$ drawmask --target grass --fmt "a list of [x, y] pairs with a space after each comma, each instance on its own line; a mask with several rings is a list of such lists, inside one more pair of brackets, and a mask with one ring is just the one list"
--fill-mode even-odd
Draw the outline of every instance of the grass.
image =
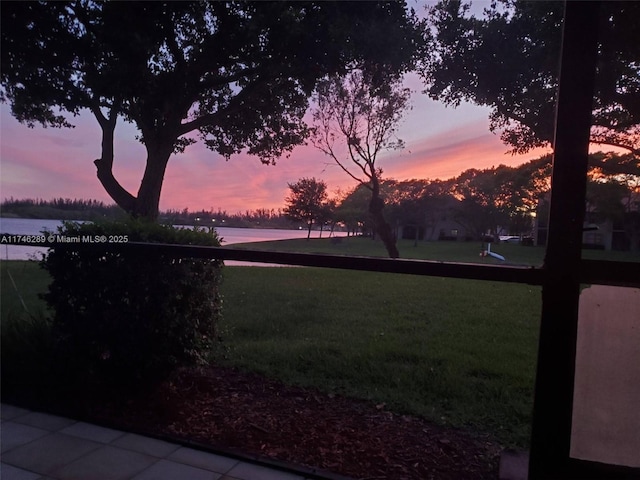
[[[492, 245], [491, 250], [502, 255], [506, 258], [506, 263], [489, 256], [481, 258], [480, 253], [486, 246], [479, 242], [419, 242], [415, 246], [413, 240], [399, 240], [398, 247], [402, 258], [455, 262], [495, 264], [531, 265], [538, 266], [542, 265], [544, 257], [544, 247], [540, 246], [531, 247], [504, 243]], [[329, 238], [320, 238], [283, 240], [240, 244], [234, 244], [226, 248], [267, 250], [342, 255], [354, 255], [384, 257], [388, 256], [383, 244], [379, 241], [363, 237], [345, 237], [335, 241]], [[627, 252], [592, 250], [584, 249], [582, 258], [599, 260], [640, 262], [640, 252], [633, 253]]]
[[0, 299], [0, 318], [16, 317], [21, 318], [42, 314], [46, 307], [45, 303], [39, 299], [39, 294], [45, 292], [49, 282], [49, 278], [40, 268], [36, 262], [30, 261], [13, 261], [1, 260], [0, 265], [0, 282], [2, 295]]
[[47, 385], [50, 380], [49, 370], [52, 347], [49, 322], [45, 303], [39, 297], [39, 293], [45, 292], [50, 280], [48, 276], [34, 261], [0, 261], [0, 333], [2, 341], [1, 358], [2, 383], [3, 391], [19, 388], [30, 390], [29, 386], [35, 384]]
[[[296, 384], [382, 403], [391, 411], [419, 415], [444, 424], [467, 427], [493, 436], [506, 445], [524, 446], [528, 443], [540, 309], [540, 288], [526, 285], [315, 268], [281, 268], [225, 267], [223, 287], [224, 315], [221, 327], [227, 352], [218, 361]], [[3, 384], [7, 360], [24, 362], [42, 357], [47, 350], [45, 308], [37, 293], [45, 291], [49, 278], [34, 262], [1, 261], [0, 268], [2, 295]], [[355, 255], [385, 255], [381, 243], [362, 238], [350, 238], [334, 244], [328, 239], [297, 240], [246, 244], [233, 248], [273, 249]], [[409, 241], [399, 243], [404, 258], [492, 263], [495, 259], [479, 257], [480, 243], [446, 242], [421, 243], [416, 247]], [[493, 248], [514, 264], [541, 264], [543, 252], [542, 248], [503, 244]], [[8, 273], [12, 278], [31, 315], [25, 313]], [[617, 259], [636, 260], [637, 256], [626, 254]], [[588, 252], [597, 258], [609, 252]]]
[[224, 286], [225, 306], [223, 326], [230, 351], [226, 363], [259, 372], [292, 383], [384, 403], [393, 411], [420, 415], [439, 422], [491, 433], [507, 444], [522, 445], [528, 442], [540, 302], [540, 288], [487, 282], [307, 268], [277, 268], [235, 267], [226, 269]]
[[[388, 256], [382, 242], [364, 237], [346, 237], [333, 241], [327, 238], [298, 239], [238, 244], [232, 245], [226, 248], [271, 250], [340, 255], [353, 255], [383, 257]], [[413, 241], [407, 240], [397, 242], [401, 257], [406, 258], [429, 260], [485, 263], [490, 264], [501, 263], [496, 259], [489, 257], [479, 257], [483, 247], [481, 242], [419, 242], [415, 247]], [[504, 244], [491, 249], [503, 255], [512, 263], [520, 263], [533, 264], [542, 263], [543, 249], [535, 247], [523, 247], [511, 244]]]

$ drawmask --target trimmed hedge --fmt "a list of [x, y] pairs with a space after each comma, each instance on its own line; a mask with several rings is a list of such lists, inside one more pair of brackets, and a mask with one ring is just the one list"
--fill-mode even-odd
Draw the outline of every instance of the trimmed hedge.
[[[52, 329], [58, 367], [64, 370], [66, 376], [74, 380], [124, 387], [140, 386], [162, 380], [176, 367], [203, 363], [216, 341], [216, 330], [222, 302], [219, 291], [222, 262], [217, 260], [172, 258], [160, 253], [144, 254], [103, 250], [98, 243], [92, 248], [74, 248], [73, 244], [61, 244], [49, 250], [39, 263], [52, 277], [48, 292], [42, 296], [54, 313]], [[216, 234], [199, 230], [182, 229], [136, 220], [122, 222], [79, 223], [65, 222], [58, 230], [59, 236], [78, 237], [115, 236], [128, 241], [213, 246], [221, 245]]]

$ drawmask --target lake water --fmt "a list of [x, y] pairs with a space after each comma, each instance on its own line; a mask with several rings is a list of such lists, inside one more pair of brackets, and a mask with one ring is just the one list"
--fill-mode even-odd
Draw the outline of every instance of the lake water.
[[[259, 229], [245, 228], [217, 227], [216, 230], [222, 239], [222, 246], [243, 243], [302, 238], [306, 238], [307, 230]], [[9, 234], [38, 235], [44, 230], [55, 232], [62, 222], [57, 220], [6, 218], [0, 218], [0, 233]], [[10, 245], [2, 244], [0, 252], [0, 258], [4, 260], [25, 260], [46, 252], [45, 248]], [[251, 262], [238, 262], [226, 261], [226, 265], [249, 265]], [[317, 237], [320, 233], [312, 230], [311, 237]], [[327, 232], [323, 232], [323, 236], [327, 236]], [[336, 235], [345, 235], [343, 232]]]

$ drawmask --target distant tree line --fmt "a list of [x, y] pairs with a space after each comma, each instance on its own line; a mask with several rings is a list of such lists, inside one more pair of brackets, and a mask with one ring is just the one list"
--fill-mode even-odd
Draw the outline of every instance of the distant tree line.
[[[381, 180], [380, 191], [385, 204], [384, 213], [386, 220], [394, 229], [397, 237], [412, 231], [416, 239], [450, 239], [452, 230], [459, 230], [467, 240], [480, 240], [488, 236], [495, 238], [501, 235], [536, 236], [536, 228], [546, 225], [547, 207], [550, 189], [551, 155], [546, 155], [515, 167], [502, 165], [484, 169], [469, 169], [448, 180]], [[609, 223], [620, 239], [617, 249], [640, 249], [640, 166], [634, 154], [622, 155], [598, 152], [589, 156], [589, 176], [585, 209], [587, 222], [598, 224]], [[312, 219], [307, 215], [305, 221], [309, 227], [312, 221], [317, 227], [341, 224], [351, 234], [375, 236], [374, 221], [369, 211], [370, 193], [362, 183], [351, 190], [340, 194], [330, 202], [324, 196], [316, 207], [317, 216]], [[287, 212], [294, 210], [290, 206], [293, 194], [287, 200]], [[311, 202], [308, 198], [302, 198], [307, 205]]]
[[246, 210], [243, 212], [229, 213], [225, 210], [217, 209], [190, 211], [186, 208], [182, 210], [168, 210], [160, 212], [159, 218], [160, 222], [176, 225], [196, 225], [210, 227], [264, 228], [277, 228], [286, 229], [303, 225], [303, 222], [292, 222], [285, 214], [282, 209], [272, 209], [260, 208], [253, 210]]
[[103, 218], [108, 219], [116, 219], [126, 217], [125, 213], [119, 206], [112, 204], [106, 204], [102, 201], [82, 199], [56, 198], [51, 200], [37, 199], [15, 199], [12, 197], [1, 202], [0, 205], [0, 215], [3, 217], [26, 218], [52, 219], [61, 220], [94, 220]]
[[[450, 231], [440, 232], [444, 224], [460, 229], [468, 240], [479, 240], [488, 235], [496, 237], [500, 234], [534, 236], [536, 223], [545, 225], [551, 170], [551, 155], [546, 155], [515, 167], [502, 165], [484, 169], [469, 169], [448, 180], [433, 179], [381, 180], [381, 194], [385, 201], [384, 215], [398, 237], [412, 230], [418, 239], [448, 239]], [[273, 209], [262, 208], [233, 213], [218, 209], [192, 211], [172, 209], [160, 212], [159, 220], [163, 223], [177, 225], [197, 225], [211, 227], [288, 228], [322, 229], [333, 230], [337, 224], [351, 235], [375, 236], [374, 222], [370, 213], [371, 192], [362, 184], [329, 198], [326, 183], [315, 179], [302, 179], [289, 185], [291, 193], [285, 200], [284, 208]], [[598, 224], [609, 222], [623, 239], [619, 248], [638, 248], [640, 241], [640, 166], [634, 154], [622, 155], [598, 152], [590, 155], [590, 163], [586, 210], [588, 222]], [[95, 200], [57, 198], [52, 200], [34, 199], [16, 199], [12, 197], [0, 203], [0, 214], [4, 217], [86, 220], [105, 218], [122, 218], [126, 216], [122, 208]]]
[[[102, 201], [86, 199], [55, 198], [51, 200], [37, 199], [16, 199], [12, 197], [0, 202], [0, 217], [66, 220], [124, 219], [128, 216], [120, 207], [114, 204], [106, 204]], [[187, 208], [181, 210], [171, 209], [160, 212], [160, 221], [165, 224], [182, 225], [217, 226], [259, 228], [290, 228], [304, 225], [304, 223], [293, 221], [287, 217], [282, 209], [271, 209], [261, 208], [232, 214], [220, 209], [201, 210], [191, 211]]]
[[[469, 169], [448, 180], [436, 180], [413, 179], [400, 181], [388, 179], [381, 182], [381, 190], [386, 204], [385, 215], [399, 237], [408, 230], [415, 231], [416, 238], [433, 239], [448, 239], [451, 229], [461, 230], [467, 240], [479, 240], [486, 236], [497, 236], [500, 232], [515, 235], [532, 235], [533, 225], [539, 202], [548, 190], [551, 156], [545, 156], [516, 167], [502, 165], [485, 169]], [[350, 233], [373, 235], [372, 220], [366, 212], [367, 199], [366, 192], [359, 186], [345, 194], [336, 208], [335, 219], [345, 224]], [[443, 225], [450, 226], [443, 232]]]

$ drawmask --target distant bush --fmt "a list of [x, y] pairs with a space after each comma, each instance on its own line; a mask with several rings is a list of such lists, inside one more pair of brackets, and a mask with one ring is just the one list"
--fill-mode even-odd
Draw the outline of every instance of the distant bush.
[[[77, 380], [99, 382], [111, 386], [129, 387], [162, 380], [175, 366], [202, 363], [216, 341], [216, 326], [220, 316], [221, 298], [218, 290], [221, 278], [221, 262], [216, 260], [175, 258], [163, 253], [134, 253], [123, 250], [106, 251], [97, 244], [88, 246], [67, 245], [63, 244], [49, 250], [40, 263], [52, 278], [48, 292], [42, 296], [54, 312], [52, 329], [58, 365]], [[157, 243], [219, 246], [219, 240], [214, 233], [182, 229], [145, 222], [129, 220], [124, 222], [84, 223], [65, 222], [58, 230], [58, 235], [70, 237], [103, 235], [127, 237], [128, 241]]]

